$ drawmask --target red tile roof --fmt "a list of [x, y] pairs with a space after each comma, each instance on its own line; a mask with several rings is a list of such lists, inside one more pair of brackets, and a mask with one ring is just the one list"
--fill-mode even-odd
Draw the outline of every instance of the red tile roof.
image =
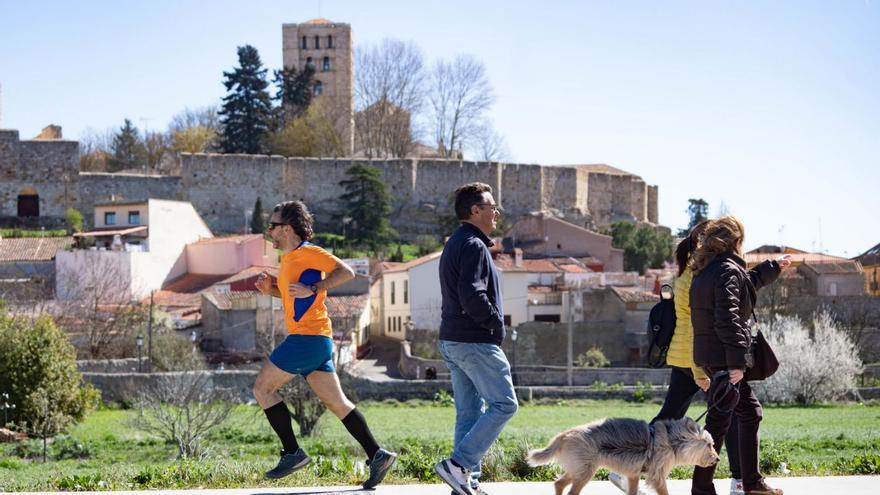
[[73, 244], [73, 238], [69, 237], [37, 237], [33, 238], [6, 238], [0, 239], [0, 262], [31, 261], [50, 261], [54, 259], [57, 251], [70, 248]]
[[633, 302], [637, 303], [642, 302], [652, 302], [660, 300], [660, 297], [650, 292], [646, 292], [640, 289], [632, 290], [616, 287], [612, 287], [611, 290], [624, 302]]
[[534, 273], [557, 273], [562, 272], [553, 262], [546, 259], [533, 259], [531, 260], [523, 260], [523, 268], [528, 271]]
[[358, 295], [329, 296], [325, 299], [330, 317], [353, 317], [360, 316], [369, 304], [369, 294], [362, 294]]
[[559, 266], [559, 268], [564, 271], [570, 273], [592, 273], [592, 270], [573, 264], [564, 264]]
[[223, 310], [231, 310], [235, 301], [247, 300], [255, 297], [260, 293], [257, 291], [240, 291], [220, 292], [212, 290], [207, 292], [206, 295], [210, 300], [212, 300], [217, 308]]

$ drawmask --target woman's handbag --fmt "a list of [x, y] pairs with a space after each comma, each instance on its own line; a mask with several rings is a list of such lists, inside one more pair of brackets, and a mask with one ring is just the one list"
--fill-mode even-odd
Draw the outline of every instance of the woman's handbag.
[[[779, 362], [774, 352], [765, 338], [762, 332], [758, 329], [757, 333], [753, 338], [750, 347], [750, 351], [753, 358], [753, 365], [745, 371], [743, 379], [747, 381], [759, 381], [767, 379], [775, 373], [779, 366]], [[756, 326], [757, 324], [757, 318], [755, 317]]]

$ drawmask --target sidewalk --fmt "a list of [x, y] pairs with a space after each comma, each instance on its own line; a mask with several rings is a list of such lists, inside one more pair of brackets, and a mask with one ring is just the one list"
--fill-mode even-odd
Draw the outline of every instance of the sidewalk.
[[[301, 495], [336, 495], [365, 494], [388, 495], [449, 495], [451, 491], [445, 484], [418, 484], [414, 485], [381, 485], [373, 492], [350, 486], [331, 487], [271, 488], [241, 489], [165, 490], [110, 492], [116, 495], [128, 494], [133, 495], [222, 495], [261, 495], [278, 494]], [[880, 476], [849, 476], [847, 477], [819, 477], [769, 478], [770, 485], [783, 489], [787, 495], [831, 494], [848, 495], [875, 495], [880, 493]], [[554, 490], [551, 482], [529, 482], [507, 483], [484, 483], [482, 488], [492, 495], [553, 495]], [[607, 481], [592, 481], [582, 491], [582, 495], [621, 495], [620, 491]], [[670, 480], [668, 486], [671, 495], [688, 495], [690, 491], [690, 480]], [[719, 495], [726, 495], [729, 490], [729, 479], [716, 480], [716, 490]], [[107, 494], [107, 492], [78, 492], [92, 495]]]

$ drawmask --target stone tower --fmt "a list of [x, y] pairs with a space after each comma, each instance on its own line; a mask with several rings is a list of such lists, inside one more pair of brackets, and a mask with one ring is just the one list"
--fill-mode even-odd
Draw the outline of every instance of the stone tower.
[[353, 153], [353, 44], [350, 24], [332, 22], [326, 19], [316, 19], [298, 24], [283, 24], [282, 29], [283, 55], [283, 65], [301, 70], [309, 63], [315, 67], [315, 85], [313, 89], [316, 101], [320, 101], [337, 130], [342, 138], [344, 155], [349, 156]]

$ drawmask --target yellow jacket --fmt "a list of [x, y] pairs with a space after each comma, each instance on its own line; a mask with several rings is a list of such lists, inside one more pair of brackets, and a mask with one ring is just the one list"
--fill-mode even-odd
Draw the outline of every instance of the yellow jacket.
[[694, 378], [706, 378], [704, 371], [695, 364], [693, 358], [693, 331], [689, 301], [689, 294], [694, 273], [687, 267], [681, 276], [677, 278], [674, 284], [674, 302], [676, 318], [676, 326], [667, 355], [667, 365], [693, 370]]

